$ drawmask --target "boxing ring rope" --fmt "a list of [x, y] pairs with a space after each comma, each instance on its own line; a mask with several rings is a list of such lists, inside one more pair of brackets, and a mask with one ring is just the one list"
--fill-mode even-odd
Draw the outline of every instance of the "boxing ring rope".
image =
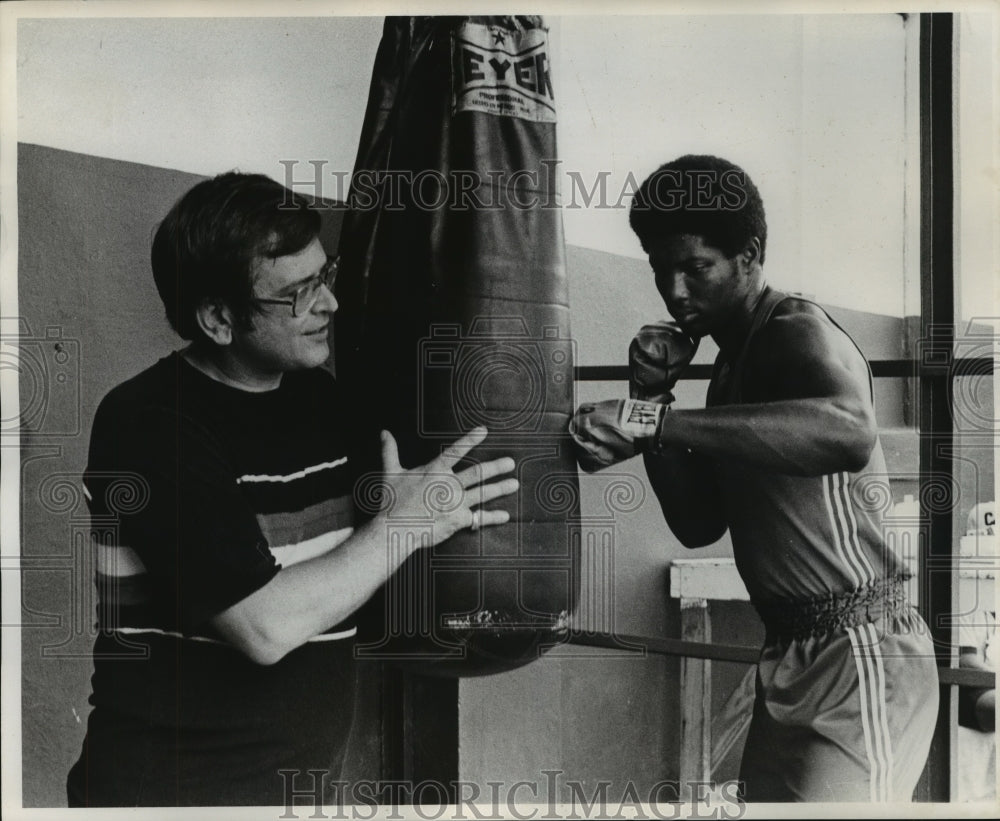
[[[571, 644], [635, 652], [647, 651], [653, 654], [749, 664], [756, 664], [759, 656], [759, 648], [746, 646], [688, 641], [681, 639], [643, 636], [631, 634], [601, 634], [582, 631], [571, 631], [569, 640]], [[939, 681], [944, 684], [982, 688], [990, 688], [995, 686], [995, 674], [985, 671], [963, 668], [939, 668]]]
[[[923, 363], [916, 359], [882, 359], [869, 362], [874, 378], [901, 378], [939, 375], [940, 363]], [[576, 380], [584, 382], [601, 381], [628, 381], [629, 375], [627, 366], [621, 365], [600, 366], [577, 366], [574, 371]], [[950, 375], [956, 377], [988, 374], [995, 369], [995, 362], [990, 356], [954, 358], [949, 364]], [[682, 380], [707, 380], [711, 378], [712, 366], [707, 364], [694, 364], [686, 367]]]

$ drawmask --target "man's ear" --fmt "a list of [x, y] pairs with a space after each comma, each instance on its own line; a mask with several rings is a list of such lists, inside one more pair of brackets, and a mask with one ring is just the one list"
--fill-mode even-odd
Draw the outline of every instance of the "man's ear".
[[761, 246], [758, 237], [753, 236], [740, 254], [740, 260], [748, 270], [753, 267], [754, 263], [760, 263], [761, 253]]
[[215, 300], [203, 300], [196, 309], [196, 321], [204, 334], [217, 345], [229, 345], [232, 341], [232, 334], [234, 323], [234, 319], [230, 310], [223, 302]]

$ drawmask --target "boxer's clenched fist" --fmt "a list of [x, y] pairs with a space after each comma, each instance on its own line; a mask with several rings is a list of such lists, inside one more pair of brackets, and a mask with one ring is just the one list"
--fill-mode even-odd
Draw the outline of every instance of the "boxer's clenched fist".
[[577, 446], [577, 458], [580, 465], [586, 472], [592, 472], [615, 464], [650, 448], [658, 435], [666, 405], [631, 399], [625, 400], [617, 399], [584, 404], [575, 413], [569, 425], [569, 431]]
[[660, 321], [642, 326], [631, 343], [629, 350], [629, 374], [630, 396], [635, 399], [649, 400], [668, 403], [673, 401], [672, 390], [684, 368], [689, 364], [698, 347], [698, 340], [692, 339], [673, 322]]

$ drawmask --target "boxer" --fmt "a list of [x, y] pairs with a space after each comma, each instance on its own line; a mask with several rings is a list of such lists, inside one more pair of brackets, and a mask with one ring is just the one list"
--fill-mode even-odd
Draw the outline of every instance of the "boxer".
[[[656, 287], [675, 323], [643, 327], [630, 348], [630, 397], [581, 405], [570, 424], [582, 469], [597, 470], [640, 453], [668, 526], [687, 548], [713, 544], [729, 530], [737, 567], [767, 631], [758, 666], [754, 709], [740, 773], [747, 801], [909, 801], [928, 753], [937, 712], [938, 684], [934, 653], [925, 625], [904, 597], [905, 568], [883, 541], [880, 514], [862, 504], [855, 490], [869, 477], [885, 477], [886, 470], [875, 419], [872, 378], [865, 357], [847, 333], [817, 304], [770, 288], [763, 275], [767, 229], [761, 196], [742, 168], [717, 157], [687, 155], [662, 166], [641, 184], [628, 216], [653, 271]], [[710, 336], [719, 347], [704, 409], [670, 410], [671, 390], [703, 337]]]

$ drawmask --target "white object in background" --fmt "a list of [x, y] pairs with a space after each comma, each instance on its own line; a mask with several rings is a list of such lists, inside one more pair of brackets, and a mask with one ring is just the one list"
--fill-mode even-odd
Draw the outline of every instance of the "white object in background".
[[902, 563], [910, 577], [907, 583], [907, 599], [915, 606], [918, 600], [918, 579], [920, 548], [920, 504], [912, 494], [906, 494], [903, 500], [892, 507], [883, 520], [883, 534], [888, 548]]
[[970, 510], [967, 519], [966, 535], [995, 535], [996, 517], [996, 501], [977, 503]]
[[[959, 590], [958, 643], [965, 648], [974, 648], [980, 662], [989, 668], [995, 669], [995, 639], [996, 633], [995, 590], [997, 565], [1000, 560], [1000, 542], [995, 527], [995, 502], [984, 502], [973, 506], [968, 515], [966, 535], [959, 539]], [[960, 725], [957, 729], [955, 758], [958, 775], [958, 801], [996, 801], [996, 738], [994, 732], [983, 732]]]
[[959, 600], [960, 611], [964, 614], [976, 611], [993, 611], [995, 607], [995, 588], [997, 567], [1000, 562], [1000, 538], [995, 529], [996, 513], [996, 501], [975, 504], [968, 513], [966, 535], [960, 537], [958, 554]]

